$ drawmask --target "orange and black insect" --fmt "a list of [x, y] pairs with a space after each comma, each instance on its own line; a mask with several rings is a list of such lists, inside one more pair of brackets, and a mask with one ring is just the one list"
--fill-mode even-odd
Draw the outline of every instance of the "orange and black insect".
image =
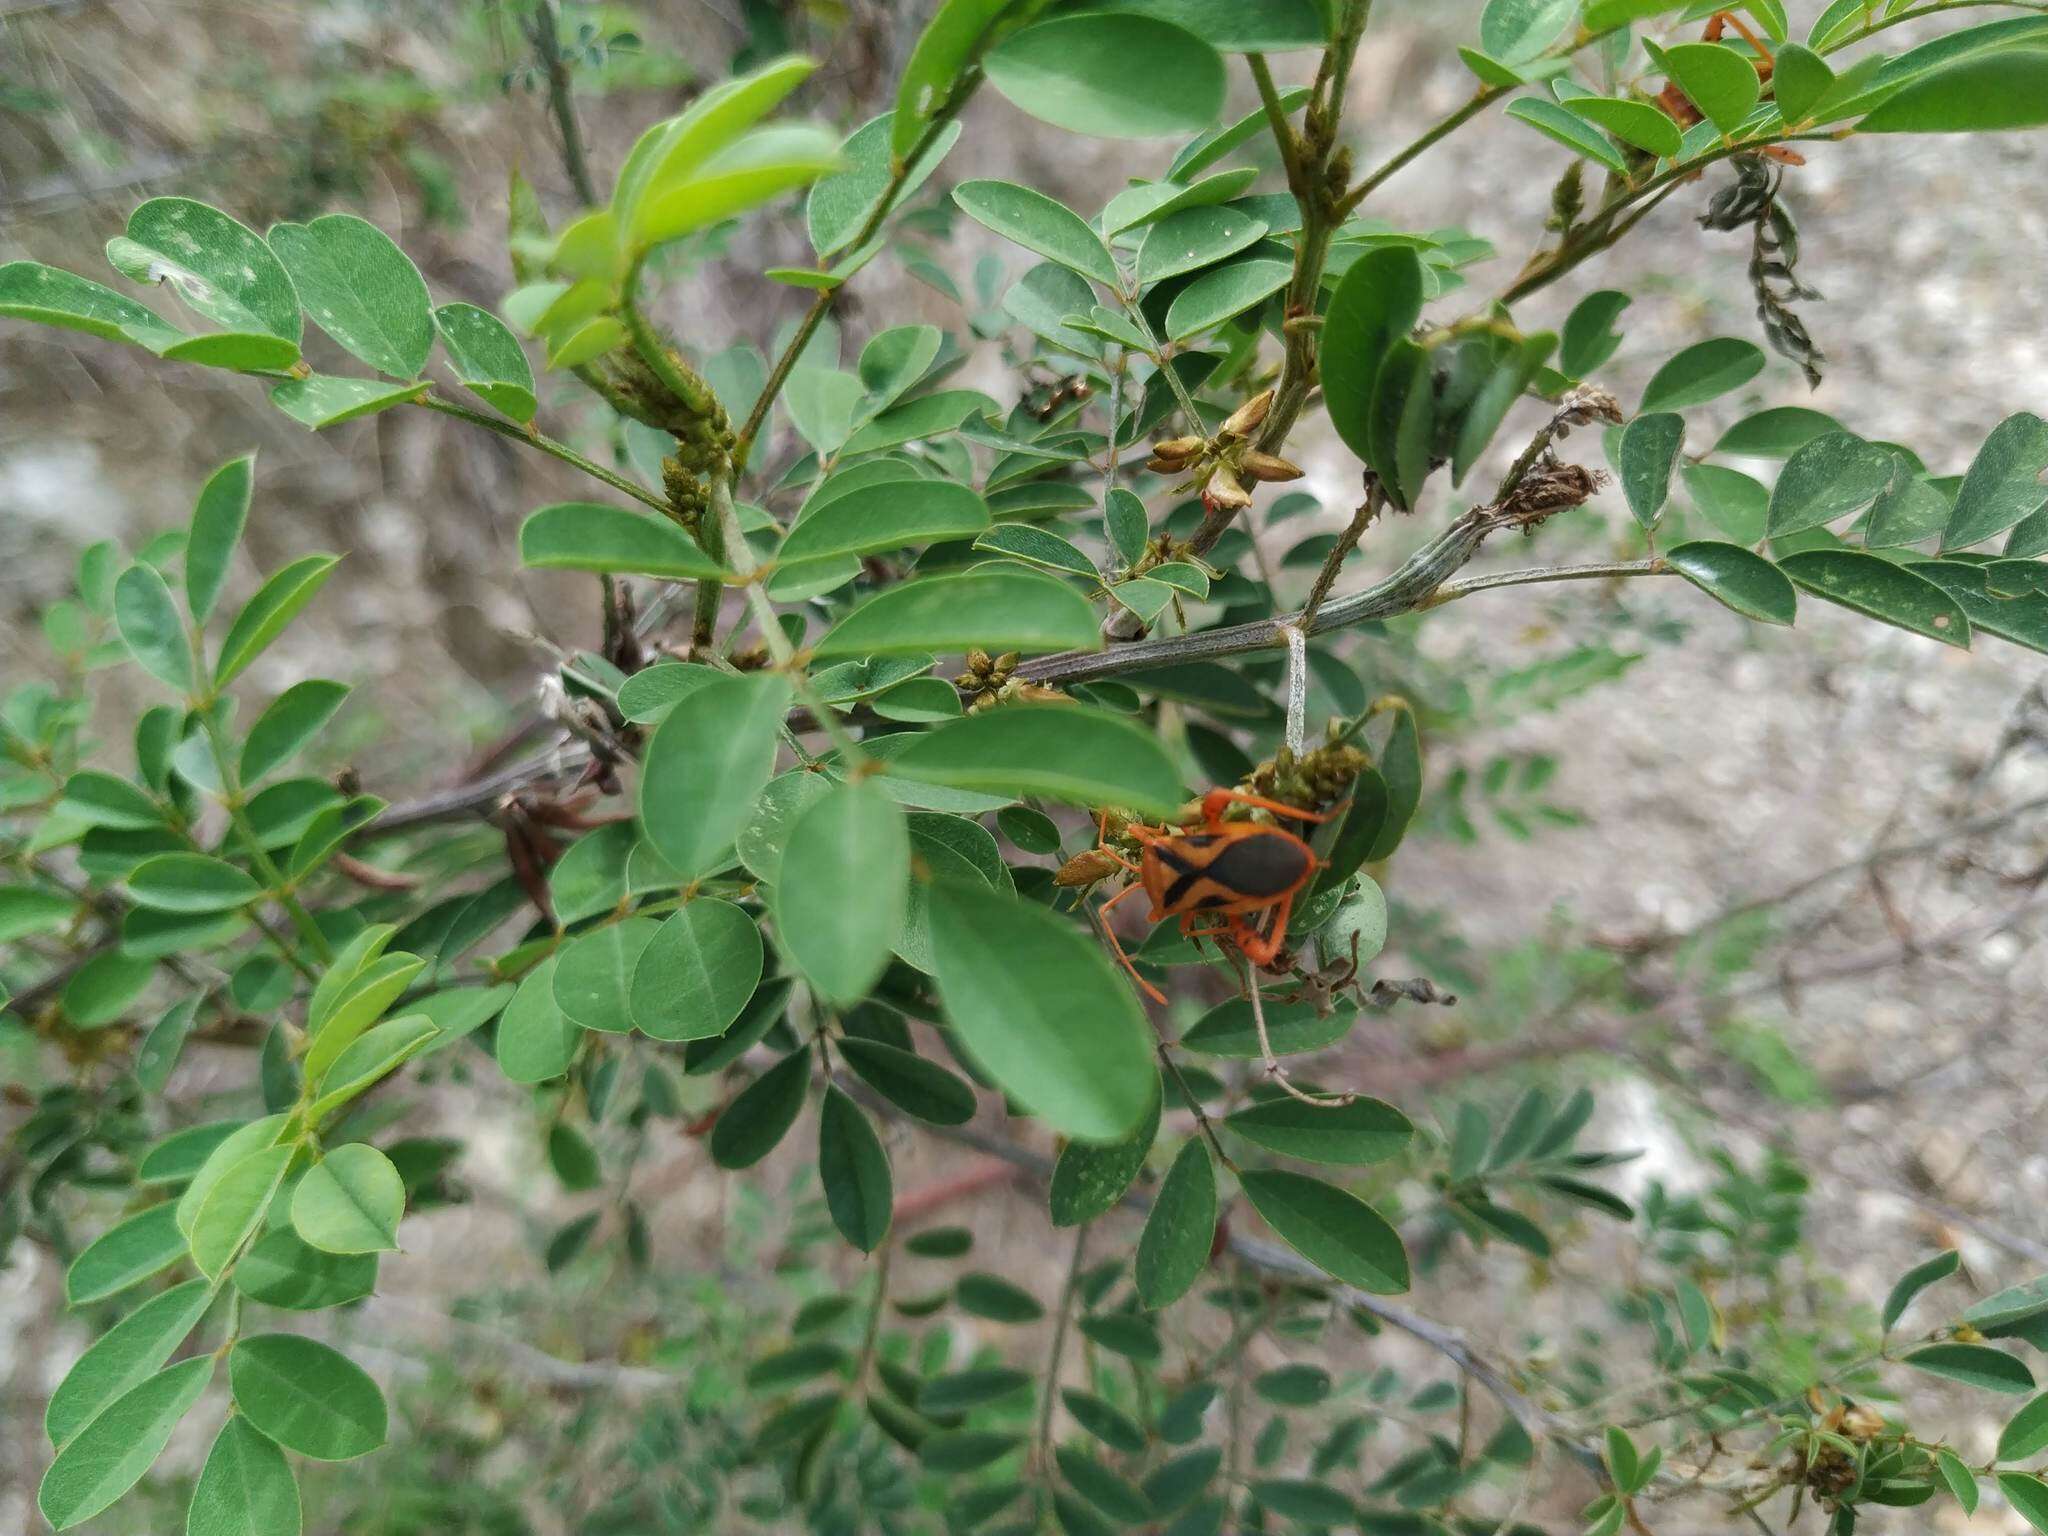
[[[1730, 26], [1740, 34], [1756, 55], [1753, 64], [1760, 82], [1768, 86], [1774, 72], [1775, 60], [1770, 48], [1739, 16], [1728, 10], [1717, 10], [1710, 16], [1702, 34], [1702, 41], [1712, 43], [1720, 42]], [[1682, 128], [1688, 128], [1702, 120], [1704, 114], [1673, 79], [1657, 97], [1656, 104]], [[1766, 146], [1759, 151], [1764, 155], [1787, 165], [1805, 165], [1803, 156], [1783, 146]]]
[[[1282, 950], [1294, 900], [1322, 865], [1306, 841], [1285, 828], [1247, 821], [1225, 822], [1222, 813], [1232, 803], [1249, 805], [1304, 822], [1325, 822], [1336, 812], [1313, 813], [1241, 791], [1216, 788], [1203, 797], [1199, 817], [1179, 827], [1130, 824], [1123, 830], [1142, 844], [1137, 863], [1103, 846], [1100, 852], [1135, 875], [1137, 880], [1101, 905], [1102, 913], [1139, 891], [1152, 898], [1151, 922], [1178, 915], [1184, 936], [1230, 941], [1255, 967], [1269, 966]], [[1165, 996], [1139, 976], [1108, 923], [1103, 928], [1116, 955], [1146, 995], [1163, 1004]]]

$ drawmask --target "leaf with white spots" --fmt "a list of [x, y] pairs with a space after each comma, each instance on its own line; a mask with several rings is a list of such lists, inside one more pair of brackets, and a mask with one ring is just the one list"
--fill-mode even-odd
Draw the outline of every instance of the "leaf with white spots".
[[107, 259], [120, 273], [140, 283], [169, 285], [192, 310], [228, 332], [265, 334], [290, 343], [295, 353], [302, 334], [299, 297], [283, 264], [253, 231], [220, 210], [188, 198], [162, 197], [143, 202], [129, 217], [126, 234], [107, 242]]

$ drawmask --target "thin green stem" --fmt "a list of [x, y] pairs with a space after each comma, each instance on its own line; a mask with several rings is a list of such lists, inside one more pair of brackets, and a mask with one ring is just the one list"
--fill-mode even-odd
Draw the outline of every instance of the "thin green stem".
[[726, 565], [739, 576], [749, 608], [771, 656], [790, 681], [795, 695], [833, 742], [849, 771], [859, 771], [868, 760], [857, 742], [812, 687], [774, 607], [757, 576], [759, 568], [740, 528], [732, 500], [730, 481], [719, 479], [712, 486], [713, 513], [723, 533]]
[[2000, 8], [2048, 14], [2048, 0], [1942, 0], [1942, 2], [1922, 8], [1905, 10], [1873, 21], [1867, 17], [1863, 29], [1815, 50], [1824, 55], [1838, 51], [1895, 26], [1943, 14], [1950, 11], [1994, 6]]
[[666, 513], [668, 503], [632, 481], [609, 470], [551, 438], [495, 417], [426, 394], [412, 403], [467, 422], [537, 449], [568, 464], [639, 502]]
[[1433, 125], [1362, 178], [1337, 204], [1338, 215], [1348, 217], [1374, 191], [1411, 162], [1510, 91], [1508, 87], [1484, 86], [1463, 105]]
[[328, 941], [269, 854], [246, 813], [236, 768], [209, 703], [198, 711], [222, 787], [222, 801], [254, 867], [269, 892], [280, 902], [309, 949], [323, 965], [333, 962], [333, 951]]
[[[876, 233], [894, 210], [894, 202], [910, 173], [965, 105], [980, 81], [979, 69], [969, 68], [959, 79], [946, 102], [935, 112], [909, 152], [892, 164], [890, 176], [865, 222], [838, 250], [859, 251]], [[800, 356], [832, 305], [837, 292], [835, 287], [820, 290], [776, 361], [737, 436], [733, 457], [733, 475], [736, 480], [745, 470], [766, 418]]]
[[888, 1302], [890, 1274], [894, 1249], [893, 1234], [885, 1238], [877, 1256], [874, 1299], [866, 1321], [861, 1349], [852, 1385], [856, 1393], [863, 1388], [872, 1370], [878, 1351], [882, 1319]]
[[1049, 1348], [1034, 1442], [1036, 1463], [1043, 1469], [1050, 1461], [1053, 1420], [1065, 1343], [1070, 1328], [1087, 1241], [1088, 1225], [1084, 1223], [1077, 1229], [1069, 1262], [1057, 1305], [1054, 1334]]

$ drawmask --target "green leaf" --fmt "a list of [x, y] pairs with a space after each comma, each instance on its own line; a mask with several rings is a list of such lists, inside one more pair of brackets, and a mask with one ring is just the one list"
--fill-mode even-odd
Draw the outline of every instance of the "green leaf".
[[1625, 143], [1661, 158], [1676, 159], [1681, 155], [1683, 146], [1680, 132], [1673, 120], [1659, 108], [1647, 102], [1598, 96], [1582, 96], [1568, 98], [1562, 103], [1568, 111], [1592, 123]]
[[1810, 439], [1791, 454], [1771, 492], [1766, 530], [1772, 539], [1827, 524], [1870, 503], [1891, 485], [1897, 471], [1891, 450], [1844, 432], [1830, 432]]
[[1107, 138], [1144, 138], [1187, 135], [1207, 129], [1223, 111], [1226, 81], [1223, 61], [1206, 41], [1170, 22], [1124, 13], [1068, 14], [1030, 25], [1002, 40], [986, 56], [984, 65], [989, 83], [1016, 106], [1035, 117], [1072, 132]]
[[93, 1342], [68, 1371], [47, 1404], [43, 1425], [52, 1444], [60, 1449], [106, 1407], [158, 1371], [198, 1323], [213, 1299], [213, 1289], [204, 1281], [195, 1278], [150, 1298]]
[[653, 576], [679, 580], [732, 579], [678, 525], [664, 518], [597, 503], [573, 502], [542, 507], [523, 522], [519, 537], [521, 564], [527, 567]]
[[1998, 1441], [1996, 1460], [2012, 1462], [2030, 1459], [2048, 1447], [2048, 1393], [2034, 1398], [2018, 1410], [2005, 1426]]
[[300, 558], [273, 574], [239, 612], [223, 641], [215, 669], [214, 686], [220, 689], [238, 675], [269, 646], [326, 582], [339, 562], [339, 556], [318, 554]]
[[1373, 1294], [1394, 1294], [1408, 1289], [1409, 1263], [1398, 1234], [1370, 1205], [1342, 1189], [1303, 1175], [1277, 1170], [1247, 1170], [1240, 1175], [1241, 1188], [1254, 1207], [1279, 1236], [1304, 1257], [1339, 1280]]
[[1554, 333], [1538, 332], [1526, 336], [1518, 347], [1514, 347], [1481, 385], [1458, 428], [1452, 455], [1453, 483], [1457, 485], [1489, 444], [1507, 413], [1537, 377], [1556, 342]]
[[1139, 284], [1148, 286], [1165, 279], [1209, 267], [1257, 243], [1268, 232], [1266, 223], [1241, 209], [1227, 206], [1195, 206], [1169, 215], [1152, 224], [1138, 253], [1135, 270]]
[[154, 1464], [184, 1414], [195, 1404], [213, 1375], [214, 1357], [202, 1354], [159, 1371], [123, 1394], [77, 1432], [58, 1454], [43, 1477], [38, 1493], [38, 1507], [54, 1529], [65, 1530], [93, 1517], [124, 1495]]
[[289, 273], [303, 307], [321, 329], [350, 354], [390, 377], [406, 380], [418, 379], [433, 344], [434, 328], [428, 289], [412, 260], [376, 226], [352, 214], [338, 213], [318, 217], [306, 224], [280, 223], [269, 230], [266, 241]]
[[713, 1161], [721, 1168], [736, 1169], [751, 1167], [769, 1154], [788, 1132], [803, 1108], [811, 1078], [811, 1051], [808, 1044], [790, 1053], [745, 1088], [720, 1114], [711, 1132], [710, 1149]]
[[910, 841], [901, 809], [873, 784], [853, 782], [837, 785], [801, 812], [791, 828], [770, 902], [779, 944], [824, 1002], [844, 1008], [864, 997], [886, 967], [903, 927], [911, 865]]
[[[772, 774], [780, 732], [792, 700], [789, 680], [777, 674], [759, 673], [720, 678], [701, 687], [675, 705], [650, 738], [643, 758], [638, 807], [643, 834], [661, 857], [684, 877], [693, 879], [715, 872], [747, 819], [752, 803]], [[890, 591], [913, 591], [913, 583]]]
[[1920, 1292], [1957, 1271], [1961, 1260], [1959, 1251], [1951, 1249], [1940, 1252], [1910, 1269], [1894, 1284], [1883, 1306], [1881, 1320], [1882, 1329], [1888, 1334]]
[[778, 572], [804, 565], [976, 536], [991, 526], [987, 506], [971, 488], [948, 480], [907, 479], [884, 481], [855, 489], [802, 518], [785, 538], [775, 557]]
[[[1321, 1015], [1310, 1002], [1283, 1003], [1268, 1001], [1264, 1005], [1267, 1038], [1275, 1056], [1319, 1051], [1343, 1037], [1357, 1021], [1357, 1009], [1343, 1005]], [[1250, 1002], [1239, 997], [1215, 1006], [1184, 1033], [1179, 1044], [1189, 1051], [1231, 1059], [1253, 1059], [1263, 1055]]]
[[2022, 411], [2006, 418], [1991, 432], [1973, 460], [1958, 489], [1952, 516], [1942, 535], [1941, 553], [1967, 548], [2008, 529], [2048, 505], [2048, 485], [2040, 478], [2048, 468], [2048, 422]]
[[82, 332], [106, 339], [126, 341], [159, 353], [188, 339], [185, 334], [143, 305], [97, 282], [38, 262], [16, 261], [0, 265], [0, 315]]
[[1120, 1202], [1144, 1166], [1159, 1129], [1163, 1095], [1155, 1088], [1148, 1112], [1130, 1135], [1109, 1143], [1070, 1141], [1060, 1151], [1049, 1186], [1049, 1211], [1054, 1227], [1074, 1226], [1104, 1214]]
[[554, 999], [553, 987], [557, 956], [549, 956], [524, 978], [499, 1020], [495, 1040], [496, 1058], [509, 1081], [537, 1084], [565, 1074], [572, 1060], [581, 1031], [563, 1012]]
[[[86, 825], [121, 830], [141, 830], [165, 826], [167, 813], [145, 790], [130, 781], [105, 772], [88, 769], [74, 773], [65, 781], [59, 813]], [[67, 899], [66, 910], [73, 905]]]
[[[1120, 0], [1118, 11], [1153, 16], [1185, 28], [1220, 50], [1236, 52], [1276, 52], [1322, 47], [1327, 39], [1327, 20], [1316, 0]], [[1176, 174], [1192, 174], [1186, 167], [1176, 164]]]
[[1100, 649], [1103, 643], [1094, 609], [1081, 595], [1054, 579], [1024, 571], [997, 568], [913, 579], [884, 589], [848, 613], [811, 648], [814, 658], [825, 659], [871, 655], [923, 655], [980, 648], [995, 654], [1013, 650], [1030, 653]]
[[1000, 523], [977, 538], [973, 546], [976, 551], [996, 553], [1050, 570], [1091, 580], [1098, 577], [1093, 561], [1067, 539], [1041, 528], [1021, 523]]
[[819, 1122], [818, 1167], [829, 1215], [846, 1241], [864, 1253], [872, 1253], [886, 1238], [891, 1220], [893, 1200], [891, 1174], [887, 1157], [868, 1119], [843, 1091], [828, 1085], [821, 1107]]
[[1479, 21], [1479, 44], [1488, 54], [1509, 64], [1524, 63], [1542, 52], [1570, 26], [1578, 10], [1579, 0], [1487, 0]]
[[[890, 112], [871, 119], [847, 139], [840, 152], [847, 169], [821, 179], [811, 187], [806, 210], [808, 231], [815, 251], [823, 258], [845, 249], [871, 220], [890, 185], [895, 113]], [[903, 176], [892, 196], [891, 211], [900, 206], [926, 182], [960, 137], [962, 125], [957, 120], [947, 124]]]
[[298, 1489], [290, 1466], [277, 1444], [258, 1431], [244, 1416], [231, 1415], [220, 1430], [193, 1492], [187, 1518], [187, 1536], [299, 1536], [303, 1528]]
[[1615, 1426], [1606, 1426], [1603, 1437], [1603, 1455], [1612, 1481], [1618, 1491], [1625, 1495], [1637, 1492], [1640, 1464], [1639, 1453], [1625, 1430]]
[[336, 1109], [344, 1105], [436, 1040], [440, 1034], [430, 1019], [410, 1014], [372, 1027], [342, 1052], [320, 1082], [322, 1091], [306, 1111], [307, 1124], [315, 1126]]
[[95, 1029], [119, 1020], [153, 978], [154, 962], [147, 958], [132, 957], [117, 950], [94, 955], [79, 966], [61, 991], [61, 1006], [70, 1024], [77, 1029]]
[[1621, 338], [1613, 323], [1632, 301], [1628, 294], [1615, 290], [1599, 290], [1586, 296], [1573, 308], [1562, 329], [1559, 357], [1559, 368], [1572, 378], [1583, 378], [1608, 361], [1620, 345]]
[[742, 213], [842, 168], [837, 135], [809, 124], [775, 124], [751, 130], [684, 177], [655, 176], [650, 181], [628, 228], [632, 249], [642, 251], [685, 236]]
[[1626, 162], [1603, 134], [1588, 121], [1554, 102], [1538, 97], [1521, 97], [1508, 104], [1507, 115], [1521, 121], [1581, 156], [1592, 160], [1619, 174], [1626, 173]]
[[230, 1166], [213, 1185], [198, 1208], [189, 1232], [191, 1254], [197, 1267], [210, 1278], [217, 1278], [262, 1224], [271, 1203], [283, 1183], [297, 1153], [296, 1146], [284, 1145], [257, 1152]]
[[1811, 110], [1835, 83], [1836, 77], [1833, 70], [1819, 54], [1802, 45], [1790, 44], [1779, 48], [1775, 59], [1772, 79], [1773, 95], [1785, 124], [1795, 125], [1805, 120]]
[[1982, 1345], [1950, 1342], [1926, 1345], [1903, 1356], [1903, 1363], [1914, 1368], [1990, 1391], [2013, 1394], [2028, 1392], [2035, 1386], [2033, 1375], [2022, 1361], [1997, 1349]]
[[132, 657], [149, 674], [184, 695], [196, 691], [196, 672], [191, 647], [178, 608], [162, 575], [150, 565], [135, 564], [123, 571], [114, 588], [114, 617], [123, 642]]
[[1282, 1095], [1235, 1112], [1222, 1122], [1227, 1129], [1270, 1151], [1311, 1162], [1336, 1165], [1368, 1165], [1402, 1154], [1413, 1135], [1412, 1123], [1399, 1110], [1377, 1099], [1360, 1098], [1343, 1105], [1310, 1105]]
[[1683, 418], [1671, 412], [1653, 412], [1635, 417], [1621, 431], [1615, 457], [1625, 498], [1637, 522], [1646, 530], [1653, 529], [1660, 519], [1669, 494], [1671, 476], [1683, 444], [1685, 425]]
[[1973, 1515], [1978, 1505], [1980, 1494], [1975, 1475], [1954, 1453], [1944, 1448], [1936, 1448], [1935, 1459], [1941, 1476], [1967, 1515]]
[[117, 1293], [184, 1258], [184, 1234], [177, 1230], [176, 1202], [165, 1202], [135, 1213], [91, 1240], [63, 1274], [63, 1297], [75, 1308]]
[[2037, 47], [2002, 49], [1963, 59], [1911, 81], [1882, 102], [1855, 126], [1858, 133], [1972, 133], [2034, 128], [2048, 125], [2048, 51]]
[[1420, 803], [1423, 769], [1418, 726], [1414, 710], [1404, 704], [1394, 710], [1394, 725], [1376, 766], [1388, 790], [1386, 811], [1364, 862], [1382, 862], [1396, 851]]
[[1107, 248], [1086, 221], [1059, 202], [1028, 187], [995, 179], [963, 182], [953, 189], [953, 200], [968, 215], [997, 234], [1115, 292], [1119, 285], [1116, 265]]
[[145, 859], [126, 879], [129, 893], [138, 904], [160, 910], [189, 913], [206, 913], [240, 908], [260, 899], [263, 889], [239, 867], [201, 854], [169, 853]]
[[250, 1156], [273, 1146], [286, 1123], [286, 1115], [274, 1114], [238, 1127], [217, 1142], [176, 1202], [174, 1219], [181, 1235], [189, 1235], [201, 1208], [215, 1185], [233, 1168]]
[[1143, 1229], [1135, 1259], [1133, 1278], [1139, 1299], [1147, 1308], [1160, 1309], [1184, 1296], [1207, 1267], [1215, 1235], [1218, 1212], [1216, 1177], [1206, 1141], [1198, 1134], [1181, 1148], [1161, 1185]]
[[1166, 322], [1169, 341], [1180, 342], [1222, 323], [1253, 307], [1286, 286], [1293, 270], [1290, 262], [1253, 258], [1202, 273], [1178, 292], [1169, 307]]
[[1699, 541], [1682, 544], [1666, 552], [1664, 561], [1691, 583], [1742, 616], [1762, 622], [1786, 625], [1794, 624], [1796, 613], [1796, 593], [1788, 578], [1766, 559], [1736, 544], [1713, 541]]
[[681, 113], [649, 128], [641, 136], [620, 169], [610, 210], [619, 227], [633, 226], [643, 202], [655, 186], [683, 183], [775, 108], [814, 71], [816, 62], [796, 54], [772, 59], [754, 71], [710, 87]]
[[506, 416], [522, 423], [530, 422], [538, 407], [531, 366], [515, 335], [502, 321], [486, 310], [467, 303], [451, 303], [435, 309], [432, 316], [453, 373], [466, 388]]
[[1347, 269], [1333, 292], [1324, 325], [1321, 374], [1332, 425], [1358, 458], [1371, 459], [1369, 431], [1374, 391], [1382, 364], [1394, 342], [1406, 338], [1420, 317], [1424, 290], [1421, 264], [1414, 250], [1404, 246], [1386, 246], [1370, 250]]
[[1048, 909], [986, 887], [936, 886], [931, 893], [932, 945], [939, 996], [960, 1043], [1004, 1090], [1062, 1134], [1086, 1140], [1112, 1141], [1127, 1135], [1149, 1112], [1158, 1089], [1149, 1031], [1131, 988], [1100, 947]]
[[953, 1072], [910, 1051], [884, 1043], [849, 1035], [837, 1042], [844, 1061], [867, 1085], [905, 1113], [931, 1124], [960, 1125], [972, 1120], [978, 1104], [971, 1086]]
[[760, 983], [765, 953], [755, 920], [732, 902], [699, 896], [665, 919], [647, 942], [631, 972], [631, 1017], [635, 1026], [653, 1038], [672, 1042], [721, 1036], [741, 1014]]
[[268, 706], [251, 727], [241, 753], [239, 775], [244, 785], [255, 783], [297, 754], [329, 721], [350, 692], [348, 685], [325, 679], [307, 679], [291, 686]]
[[891, 760], [892, 776], [1018, 798], [1041, 796], [1085, 807], [1113, 807], [1161, 817], [1172, 815], [1187, 799], [1178, 771], [1153, 732], [1127, 719], [1085, 705], [1023, 704], [976, 713], [924, 733]]
[[375, 1382], [348, 1358], [322, 1342], [294, 1334], [274, 1333], [243, 1337], [229, 1355], [230, 1380], [235, 1403], [256, 1430], [286, 1448], [318, 1461], [343, 1461], [364, 1455], [385, 1443], [388, 1424], [386, 1406]]
[[1764, 368], [1765, 354], [1751, 342], [1722, 336], [1692, 345], [1672, 357], [1657, 370], [1644, 390], [1640, 410], [1644, 412], [1681, 410], [1710, 401], [1735, 389], [1756, 376]]
[[1728, 429], [1716, 443], [1713, 453], [1785, 459], [1806, 443], [1825, 433], [1842, 431], [1840, 424], [1825, 413], [1795, 406], [1769, 408], [1744, 417]]
[[1970, 645], [1970, 624], [1954, 598], [1922, 575], [1873, 555], [1851, 550], [1814, 550], [1787, 556], [1777, 565], [1795, 584], [1823, 598], [1898, 627], [1965, 649]]
[[424, 383], [392, 383], [349, 377], [315, 375], [278, 385], [269, 395], [273, 405], [309, 429], [319, 430], [421, 399], [430, 386]]
[[382, 1152], [362, 1142], [336, 1146], [306, 1171], [297, 1184], [291, 1203], [291, 1224], [308, 1244], [325, 1252], [345, 1254], [368, 1253], [396, 1249], [396, 1228], [404, 1213], [405, 1189], [397, 1169]]
[[2048, 1533], [2048, 1482], [2032, 1473], [1998, 1473], [1996, 1478], [2000, 1491], [2014, 1510], [2036, 1531]]
[[1747, 58], [1730, 47], [1700, 41], [1661, 48], [1653, 43], [1646, 45], [1657, 63], [1723, 135], [1733, 135], [1755, 107], [1762, 89], [1756, 71]]
[[214, 472], [200, 492], [191, 520], [185, 551], [185, 580], [188, 608], [195, 622], [203, 626], [212, 612], [226, 577], [232, 554], [241, 537], [251, 500], [254, 454], [229, 461]]
[[995, 39], [1004, 12], [1014, 10], [1013, 0], [943, 0], [919, 37], [902, 72], [891, 125], [890, 152], [893, 161], [904, 159], [918, 142], [927, 122], [949, 103], [957, 83]]
[[1740, 545], [1753, 545], [1764, 539], [1769, 495], [1762, 483], [1738, 471], [1711, 464], [1687, 464], [1680, 467], [1680, 477], [1693, 504], [1730, 540]]
[[654, 918], [642, 915], [600, 926], [571, 938], [556, 954], [551, 994], [566, 1018], [579, 1026], [607, 1033], [628, 1033], [633, 1026], [632, 989], [639, 961], [662, 925]]
[[235, 1289], [256, 1302], [288, 1310], [320, 1310], [360, 1300], [374, 1289], [378, 1262], [375, 1255], [332, 1255], [310, 1248], [287, 1226], [273, 1229], [260, 1238], [233, 1268]]
[[159, 197], [140, 204], [129, 216], [125, 235], [107, 242], [107, 260], [124, 275], [139, 283], [168, 283], [191, 309], [230, 332], [261, 332], [290, 344], [290, 354], [268, 366], [287, 367], [296, 357], [301, 331], [300, 304], [289, 274], [271, 250], [253, 231], [215, 208], [183, 197]]

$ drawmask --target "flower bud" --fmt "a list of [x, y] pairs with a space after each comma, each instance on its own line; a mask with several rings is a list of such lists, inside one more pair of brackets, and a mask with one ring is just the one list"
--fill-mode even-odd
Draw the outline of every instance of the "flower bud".
[[1258, 429], [1268, 415], [1275, 393], [1271, 387], [1242, 403], [1223, 424], [1218, 435], [1231, 436], [1245, 436]]
[[1211, 477], [1204, 493], [1204, 499], [1211, 507], [1235, 511], [1250, 506], [1252, 497], [1227, 466], [1219, 466]]
[[1301, 478], [1305, 472], [1293, 463], [1277, 456], [1253, 450], [1245, 453], [1242, 460], [1242, 469], [1255, 480], [1266, 482], [1283, 482]]

